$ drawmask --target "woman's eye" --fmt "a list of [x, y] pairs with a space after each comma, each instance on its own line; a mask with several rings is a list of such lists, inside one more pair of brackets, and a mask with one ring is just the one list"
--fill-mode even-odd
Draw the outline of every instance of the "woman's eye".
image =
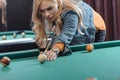
[[40, 13], [43, 13], [45, 11], [43, 10], [39, 10]]
[[49, 11], [53, 9], [53, 8], [54, 7], [50, 7], [46, 9]]

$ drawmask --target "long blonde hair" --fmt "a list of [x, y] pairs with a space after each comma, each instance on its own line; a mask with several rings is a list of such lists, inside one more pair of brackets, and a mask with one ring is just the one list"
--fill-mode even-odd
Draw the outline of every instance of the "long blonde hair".
[[[83, 34], [80, 30], [80, 26], [82, 25], [83, 27], [82, 17], [82, 13], [81, 8], [80, 10], [78, 3], [80, 2], [73, 0], [57, 0], [59, 4], [58, 3], [59, 6], [58, 11], [56, 15], [53, 20], [54, 22], [55, 20], [55, 25], [58, 33], [57, 34], [59, 35], [63, 27], [63, 25], [60, 14], [64, 11], [70, 9], [68, 10], [73, 10], [74, 11], [78, 14], [79, 18], [78, 31], [82, 34]], [[36, 41], [37, 43], [40, 47], [44, 45], [45, 42], [44, 41], [45, 37], [47, 41], [47, 35], [45, 31], [45, 20], [38, 12], [39, 8], [39, 4], [40, 5], [42, 0], [34, 0], [33, 11], [32, 16], [32, 20], [34, 24], [33, 31], [35, 32], [36, 36]], [[50, 0], [53, 1], [55, 0]]]

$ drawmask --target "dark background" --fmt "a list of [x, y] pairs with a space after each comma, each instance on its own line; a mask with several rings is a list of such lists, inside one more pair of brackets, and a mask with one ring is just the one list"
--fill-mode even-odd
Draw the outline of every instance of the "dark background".
[[[115, 40], [119, 40], [120, 38], [120, 15], [119, 17], [120, 11], [120, 0], [83, 0], [92, 6], [94, 10], [95, 9], [98, 13], [100, 13], [103, 18], [105, 21], [107, 28], [107, 32], [106, 41]], [[22, 30], [27, 29], [31, 30], [30, 23], [32, 11], [32, 8], [33, 0], [7, 0], [7, 15], [8, 29], [9, 31], [18, 30]]]
[[[10, 31], [17, 30], [22, 30], [27, 29], [25, 30], [30, 29], [31, 29], [30, 24], [31, 16], [32, 12], [32, 8], [33, 0], [7, 0], [7, 23], [8, 29], [6, 30]], [[0, 18], [0, 22], [1, 24], [1, 20]], [[1, 12], [0, 14], [1, 16]]]
[[8, 23], [8, 30], [17, 30], [28, 29], [31, 27], [29, 26], [31, 17], [32, 9], [33, 0], [7, 0], [8, 5], [7, 6], [7, 17], [8, 21], [7, 19]]

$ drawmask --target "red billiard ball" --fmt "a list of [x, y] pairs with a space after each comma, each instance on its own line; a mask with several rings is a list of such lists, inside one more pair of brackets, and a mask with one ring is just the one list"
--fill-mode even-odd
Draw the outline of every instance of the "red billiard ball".
[[9, 65], [10, 63], [10, 58], [5, 56], [6, 57], [4, 57], [0, 60], [1, 64], [5, 67]]
[[88, 52], [92, 52], [94, 48], [93, 44], [88, 44], [86, 45], [86, 49]]
[[94, 77], [90, 77], [85, 80], [96, 80], [98, 79]]

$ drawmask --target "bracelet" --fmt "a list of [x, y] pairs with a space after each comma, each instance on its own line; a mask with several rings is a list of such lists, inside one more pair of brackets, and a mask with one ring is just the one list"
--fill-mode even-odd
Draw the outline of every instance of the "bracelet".
[[59, 48], [55, 48], [57, 47], [53, 48], [52, 47], [52, 51], [56, 53], [58, 55], [60, 51]]

